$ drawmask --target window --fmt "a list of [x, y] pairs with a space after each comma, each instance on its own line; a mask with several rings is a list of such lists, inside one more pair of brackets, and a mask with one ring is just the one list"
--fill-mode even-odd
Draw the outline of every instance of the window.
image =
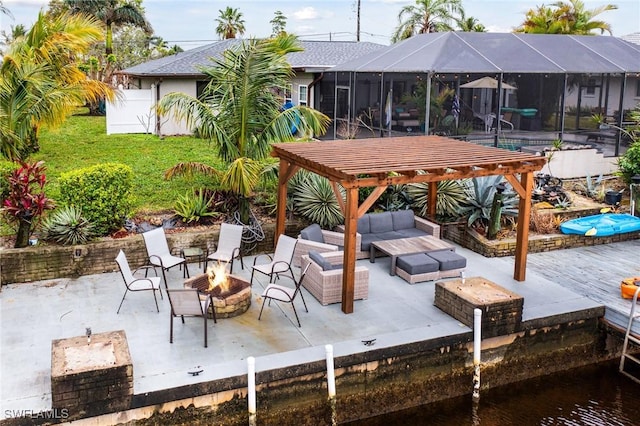
[[288, 84], [285, 89], [284, 98], [286, 104], [287, 101], [290, 102], [292, 101], [292, 84]]
[[298, 100], [299, 100], [298, 104], [303, 106], [307, 106], [307, 92], [308, 86], [306, 85], [299, 85], [298, 88]]
[[586, 90], [585, 94], [588, 95], [593, 96], [595, 95], [596, 83], [595, 79], [590, 77], [587, 83]]

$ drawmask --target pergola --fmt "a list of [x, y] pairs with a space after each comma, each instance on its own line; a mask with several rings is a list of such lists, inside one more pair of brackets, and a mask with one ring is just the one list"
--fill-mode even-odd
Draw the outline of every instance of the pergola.
[[[302, 167], [331, 181], [345, 219], [345, 235], [342, 296], [342, 312], [353, 313], [354, 284], [356, 255], [355, 239], [358, 219], [372, 206], [389, 185], [428, 182], [428, 215], [435, 218], [437, 182], [442, 181], [493, 175], [503, 175], [511, 184], [520, 197], [514, 272], [514, 280], [525, 281], [529, 223], [533, 182], [533, 172], [541, 170], [546, 161], [545, 157], [482, 146], [438, 136], [416, 136], [299, 143], [288, 143], [274, 144], [271, 155], [280, 159], [279, 179], [277, 208], [276, 237], [285, 231], [287, 181]], [[358, 189], [365, 187], [376, 187], [363, 203], [358, 206]], [[346, 202], [340, 194], [338, 184], [346, 190]]]

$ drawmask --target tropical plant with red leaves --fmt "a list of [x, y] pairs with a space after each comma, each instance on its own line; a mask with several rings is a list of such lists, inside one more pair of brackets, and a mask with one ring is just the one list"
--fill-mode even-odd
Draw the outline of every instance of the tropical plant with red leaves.
[[16, 241], [14, 247], [19, 248], [28, 246], [29, 237], [45, 211], [54, 208], [53, 201], [46, 196], [44, 190], [46, 183], [45, 167], [43, 160], [33, 163], [20, 163], [20, 167], [9, 175], [9, 195], [3, 202], [2, 210], [9, 222], [14, 223], [17, 227]]

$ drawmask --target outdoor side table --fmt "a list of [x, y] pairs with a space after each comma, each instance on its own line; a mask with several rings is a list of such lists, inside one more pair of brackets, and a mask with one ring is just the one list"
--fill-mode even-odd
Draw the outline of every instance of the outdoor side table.
[[180, 256], [186, 259], [187, 264], [192, 259], [197, 259], [198, 263], [198, 267], [200, 268], [202, 263], [204, 260], [204, 252], [201, 248], [195, 247], [189, 247], [180, 250]]

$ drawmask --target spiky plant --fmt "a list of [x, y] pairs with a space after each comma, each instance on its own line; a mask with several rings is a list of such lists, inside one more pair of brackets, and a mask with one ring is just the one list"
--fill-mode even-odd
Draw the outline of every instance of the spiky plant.
[[317, 223], [323, 228], [330, 229], [344, 221], [344, 219], [330, 182], [325, 178], [309, 172], [306, 176], [302, 176], [300, 181], [296, 182], [293, 191], [294, 208], [297, 214], [315, 223]]
[[82, 210], [74, 206], [64, 206], [57, 209], [43, 221], [41, 231], [42, 229], [43, 239], [56, 242], [63, 245], [71, 245], [84, 244], [91, 240], [95, 235], [93, 224], [82, 215]]
[[[497, 176], [477, 177], [472, 179], [473, 185], [467, 192], [467, 203], [469, 204], [461, 209], [461, 213], [468, 214], [468, 225], [470, 226], [479, 219], [485, 223], [489, 221], [494, 195], [496, 192], [496, 185], [502, 182], [504, 176], [498, 175]], [[502, 214], [516, 216], [518, 199], [514, 192], [506, 190], [503, 197]]]
[[203, 188], [197, 191], [189, 191], [184, 195], [179, 197], [175, 204], [174, 209], [177, 216], [187, 223], [195, 222], [199, 222], [206, 217], [216, 217], [221, 213], [211, 210], [212, 199], [206, 196], [206, 192]]
[[[457, 181], [449, 180], [437, 182], [436, 216], [445, 217], [456, 217], [460, 215], [461, 208], [466, 204], [468, 180], [461, 180]], [[419, 210], [419, 215], [426, 216], [428, 208], [428, 183], [416, 183], [407, 185], [407, 191], [413, 200], [412, 208]]]

